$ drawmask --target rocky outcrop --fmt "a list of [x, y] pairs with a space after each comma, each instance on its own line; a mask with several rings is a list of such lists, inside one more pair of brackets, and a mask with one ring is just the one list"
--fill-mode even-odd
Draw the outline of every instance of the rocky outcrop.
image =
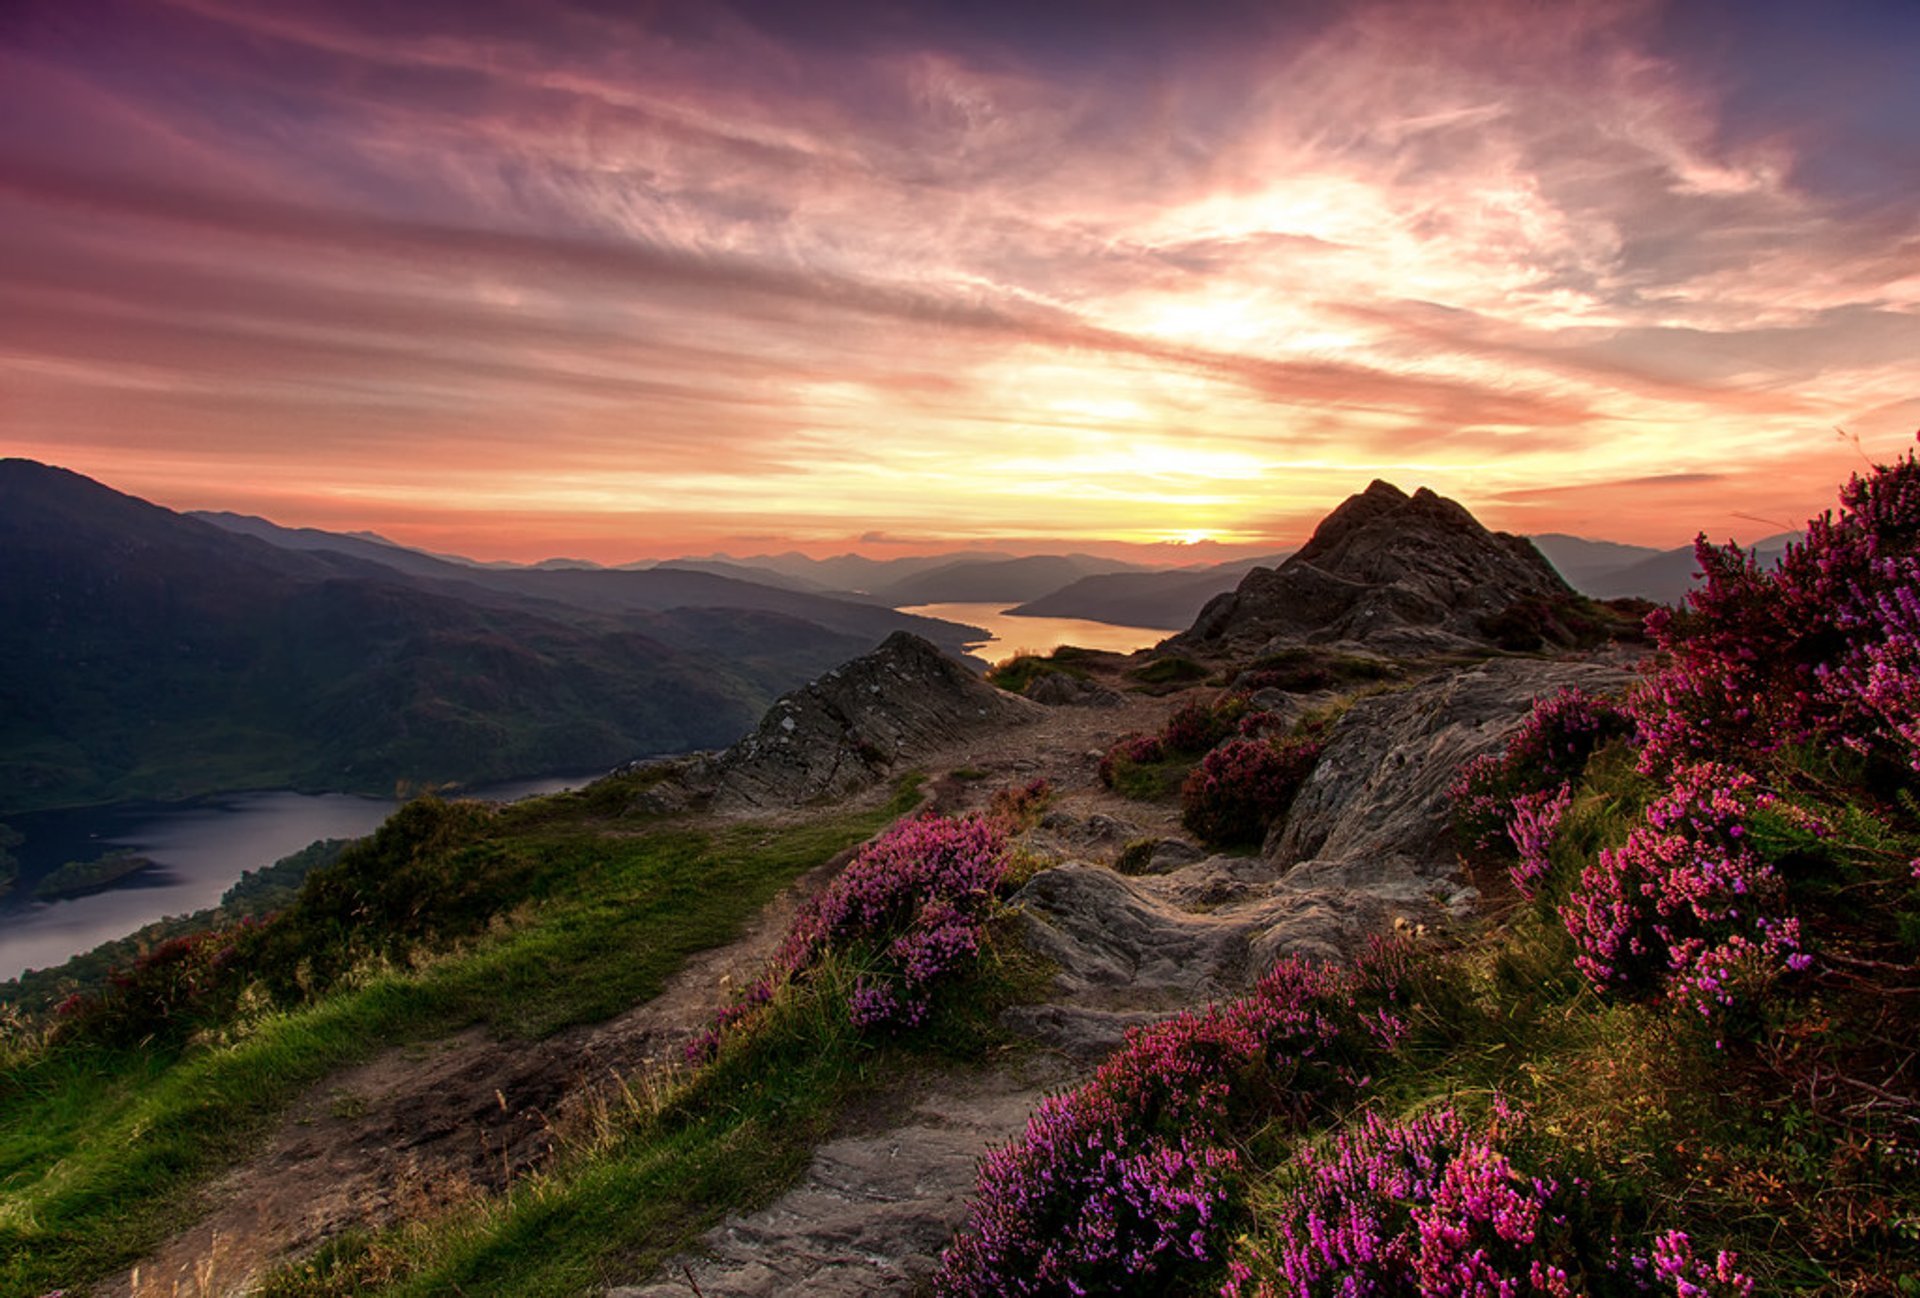
[[1343, 715], [1284, 822], [1262, 853], [1289, 870], [1289, 878], [1303, 884], [1368, 887], [1385, 895], [1420, 892], [1433, 882], [1458, 880], [1457, 852], [1451, 838], [1447, 788], [1462, 765], [1475, 756], [1500, 749], [1535, 701], [1573, 686], [1595, 693], [1619, 692], [1636, 678], [1622, 667], [1592, 662], [1498, 659], [1438, 676], [1406, 690], [1360, 699]]
[[1095, 865], [1072, 863], [1037, 874], [1017, 896], [1028, 944], [1059, 967], [1055, 1004], [1018, 1015], [1022, 1028], [1071, 1054], [1110, 1048], [1137, 1017], [1236, 994], [1284, 954], [1337, 960], [1397, 922], [1423, 924], [1468, 911], [1475, 902], [1451, 841], [1447, 788], [1465, 761], [1501, 746], [1537, 699], [1573, 685], [1595, 692], [1621, 689], [1633, 676], [1602, 664], [1503, 659], [1442, 676], [1406, 690], [1364, 698], [1343, 714], [1283, 827], [1258, 857], [1208, 856], [1151, 876], [1131, 877]]
[[1047, 673], [1036, 678], [1027, 688], [1024, 696], [1034, 702], [1050, 706], [1118, 707], [1124, 703], [1124, 698], [1116, 691], [1092, 681], [1061, 673]]
[[916, 759], [983, 732], [1032, 723], [1045, 709], [994, 687], [920, 637], [898, 631], [873, 652], [849, 662], [775, 702], [755, 731], [718, 756], [702, 777], [718, 807], [792, 806], [840, 797], [874, 785]]
[[1574, 592], [1526, 538], [1486, 530], [1465, 508], [1424, 488], [1409, 496], [1387, 482], [1376, 481], [1325, 518], [1307, 545], [1276, 569], [1254, 568], [1233, 592], [1216, 597], [1175, 643], [1190, 648], [1256, 651], [1274, 641], [1353, 642], [1396, 653], [1428, 653], [1493, 642], [1517, 619], [1537, 618], [1574, 599]]
[[[947, 1080], [916, 1094], [907, 1111], [880, 1131], [845, 1132], [819, 1149], [803, 1181], [762, 1211], [735, 1216], [705, 1236], [695, 1254], [676, 1259], [645, 1286], [611, 1291], [620, 1298], [752, 1298], [780, 1294], [924, 1293], [940, 1247], [964, 1216], [976, 1158], [1016, 1133], [1040, 1095], [1094, 1066], [1134, 1027], [1242, 992], [1281, 955], [1338, 961], [1373, 935], [1466, 912], [1474, 902], [1448, 839], [1446, 788], [1463, 762], [1504, 742], [1534, 699], [1569, 685], [1607, 691], [1632, 679], [1619, 667], [1504, 658], [1361, 700], [1334, 725], [1318, 768], [1296, 801], [1291, 824], [1258, 855], [1207, 855], [1180, 838], [1150, 836], [1148, 827], [1107, 815], [1055, 810], [1027, 833], [1023, 846], [1068, 859], [1034, 875], [1013, 899], [1024, 945], [1057, 970], [1046, 1000], [1007, 1011], [1006, 1026], [1048, 1048], [1023, 1057], [1060, 1069], [1050, 1082], [996, 1067], [958, 1088]], [[1139, 873], [1130, 875], [1086, 859], [1119, 853]]]

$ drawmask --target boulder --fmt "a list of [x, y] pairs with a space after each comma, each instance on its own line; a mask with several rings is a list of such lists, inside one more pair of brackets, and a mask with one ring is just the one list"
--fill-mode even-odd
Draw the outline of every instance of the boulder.
[[1477, 755], [1499, 749], [1529, 712], [1533, 701], [1574, 685], [1594, 693], [1620, 692], [1635, 678], [1622, 668], [1598, 663], [1501, 658], [1446, 673], [1409, 688], [1359, 699], [1335, 724], [1319, 760], [1262, 853], [1303, 883], [1315, 877], [1340, 886], [1366, 888], [1386, 896], [1425, 896], [1439, 880], [1459, 881], [1457, 854], [1451, 839], [1448, 787], [1463, 764]]
[[873, 652], [853, 660], [776, 701], [755, 731], [715, 758], [704, 777], [716, 806], [791, 806], [840, 797], [875, 784], [925, 756], [982, 733], [1031, 723], [1045, 712], [1041, 706], [999, 690], [925, 640], [906, 632], [896, 632]]
[[1059, 672], [1041, 674], [1030, 683], [1024, 696], [1034, 702], [1049, 706], [1117, 707], [1125, 704], [1125, 697], [1114, 690], [1093, 681]]

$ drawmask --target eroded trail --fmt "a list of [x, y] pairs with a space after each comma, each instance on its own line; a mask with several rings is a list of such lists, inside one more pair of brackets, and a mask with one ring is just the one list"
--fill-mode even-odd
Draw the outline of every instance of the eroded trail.
[[351, 1229], [370, 1229], [435, 1213], [499, 1190], [545, 1161], [571, 1135], [582, 1134], [645, 1073], [678, 1058], [685, 1042], [703, 1028], [731, 985], [753, 978], [778, 946], [799, 905], [830, 878], [847, 853], [806, 875], [759, 912], [736, 942], [691, 956], [658, 995], [605, 1022], [571, 1029], [541, 1041], [501, 1040], [476, 1027], [439, 1040], [390, 1049], [313, 1087], [282, 1119], [260, 1153], [207, 1188], [204, 1219], [98, 1292], [140, 1298], [190, 1298], [235, 1292], [267, 1268]]
[[[311, 1088], [280, 1120], [258, 1154], [201, 1190], [201, 1218], [132, 1269], [94, 1288], [114, 1298], [189, 1298], [242, 1292], [262, 1273], [350, 1230], [374, 1230], [491, 1196], [544, 1163], [573, 1136], [591, 1137], [594, 1122], [655, 1070], [679, 1060], [684, 1044], [707, 1025], [732, 988], [752, 981], [777, 949], [796, 911], [851, 855], [847, 852], [802, 878], [756, 914], [738, 940], [692, 956], [654, 997], [605, 1022], [571, 1029], [541, 1041], [499, 1040], [481, 1028], [384, 1052]], [[950, 811], [981, 803], [1000, 787], [1046, 777], [1073, 806], [1106, 797], [1093, 775], [1099, 751], [1122, 733], [1156, 727], [1171, 701], [1134, 695], [1105, 708], [1050, 708], [1019, 731], [989, 731], [914, 759], [910, 766], [927, 772], [926, 805]], [[1058, 1069], [1043, 1064], [991, 1080], [955, 1079], [956, 1092], [927, 1095], [941, 1125], [928, 1129], [929, 1148], [906, 1156], [901, 1168], [931, 1158], [922, 1187], [948, 1201], [920, 1224], [944, 1239], [955, 1203], [970, 1187], [973, 1161], [985, 1146], [1016, 1128], [1045, 1082], [1059, 1080]], [[834, 1144], [852, 1167], [881, 1172], [885, 1157], [861, 1150], [857, 1134]], [[727, 819], [761, 821], [768, 813], [750, 808], [716, 813]], [[1158, 809], [1146, 817], [1160, 831], [1172, 816]], [[862, 795], [877, 803], [884, 788]]]

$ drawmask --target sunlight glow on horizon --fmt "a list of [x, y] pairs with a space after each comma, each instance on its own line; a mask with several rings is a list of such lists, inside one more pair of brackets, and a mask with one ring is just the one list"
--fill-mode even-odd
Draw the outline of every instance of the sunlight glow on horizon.
[[881, 24], [867, 0], [831, 0], [802, 21], [758, 0], [662, 7], [648, 19], [570, 12], [538, 22], [436, 0], [390, 13], [346, 0], [292, 0], [270, 12], [225, 0], [187, 0], [135, 14], [103, 0], [29, 0], [0, 53], [0, 451], [61, 464], [171, 507], [228, 509], [489, 558], [585, 557], [610, 562], [714, 551], [1194, 545], [1256, 554], [1299, 543], [1322, 515], [1375, 477], [1456, 497], [1491, 526], [1674, 546], [1700, 531], [1747, 541], [1821, 509], [1860, 460], [1902, 454], [1920, 423], [1912, 359], [1920, 350], [1920, 90], [1862, 79], [1833, 101], [1801, 46], [1884, 47], [1902, 33], [1776, 14], [1719, 30], [1674, 0], [1537, 7], [1511, 0], [1351, 0], [1296, 14], [1116, 7], [1090, 27], [990, 4]]

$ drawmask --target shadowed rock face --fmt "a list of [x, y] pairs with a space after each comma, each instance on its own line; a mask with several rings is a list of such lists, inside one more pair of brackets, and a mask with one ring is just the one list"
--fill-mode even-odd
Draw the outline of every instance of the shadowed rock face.
[[1275, 640], [1349, 641], [1397, 652], [1431, 652], [1487, 642], [1486, 621], [1530, 601], [1558, 606], [1575, 594], [1526, 538], [1488, 531], [1462, 506], [1423, 488], [1410, 497], [1390, 484], [1377, 480], [1325, 518], [1308, 544], [1277, 569], [1256, 568], [1234, 590], [1211, 601], [1191, 628], [1176, 640], [1191, 647], [1251, 649]]
[[1031, 723], [1044, 713], [1044, 708], [995, 688], [922, 638], [898, 631], [871, 653], [851, 661], [776, 701], [755, 731], [716, 758], [710, 773], [716, 806], [790, 806], [846, 795], [879, 782], [900, 766], [982, 732]]

